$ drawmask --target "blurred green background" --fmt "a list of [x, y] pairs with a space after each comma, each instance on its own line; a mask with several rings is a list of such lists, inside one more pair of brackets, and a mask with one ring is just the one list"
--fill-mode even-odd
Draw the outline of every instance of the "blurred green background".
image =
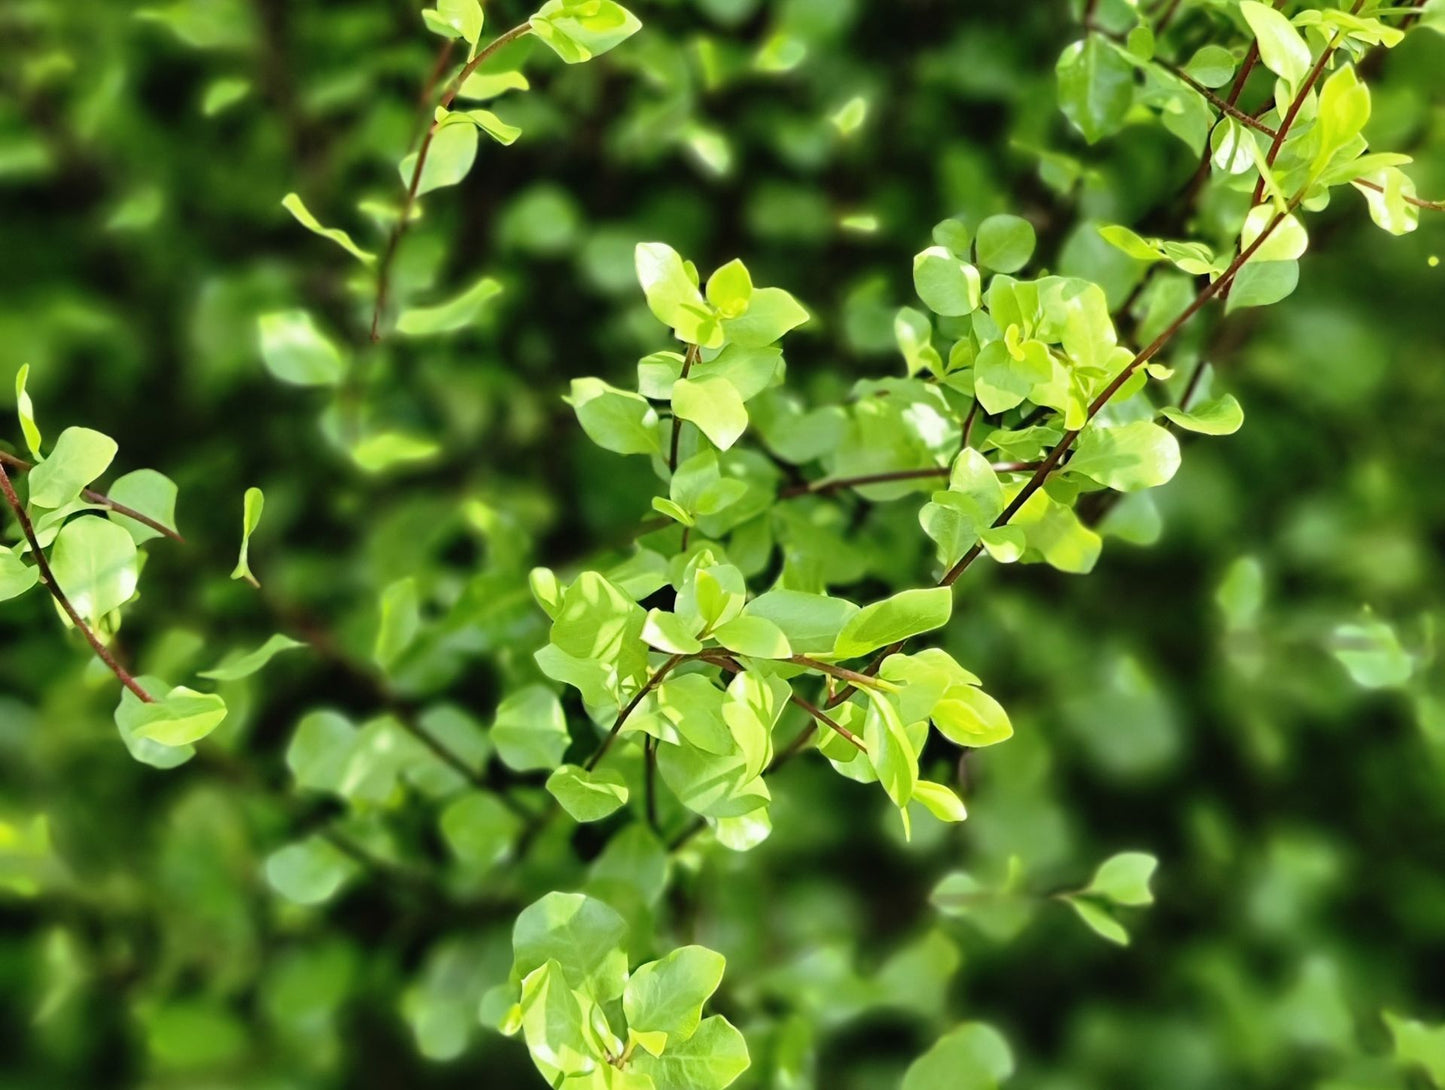
[[[1101, 275], [1111, 258], [1091, 226], [1158, 215], [1195, 167], [1186, 148], [1149, 126], [1087, 149], [1057, 114], [1052, 70], [1078, 19], [1063, 3], [998, 0], [636, 0], [644, 32], [593, 65], [529, 64], [533, 90], [495, 105], [526, 133], [513, 148], [489, 147], [463, 186], [433, 195], [401, 254], [400, 289], [436, 299], [492, 274], [506, 287], [483, 323], [458, 338], [365, 345], [367, 313], [345, 289], [353, 267], [280, 209], [288, 190], [372, 249], [384, 239], [357, 202], [392, 199], [435, 48], [410, 0], [7, 1], [0, 21], [0, 405], [23, 362], [46, 430], [84, 423], [120, 440], [118, 471], [152, 465], [179, 481], [185, 546], [157, 546], [121, 640], [146, 672], [183, 669], [282, 630], [367, 647], [380, 586], [416, 574], [448, 622], [407, 688], [486, 715], [544, 629], [515, 575], [533, 563], [572, 565], [646, 518], [647, 468], [596, 453], [559, 398], [571, 376], [623, 379], [659, 341], [632, 274], [632, 245], [661, 238], [708, 268], [743, 255], [760, 283], [785, 285], [816, 315], [789, 344], [790, 387], [814, 399], [837, 399], [854, 377], [900, 374], [892, 314], [912, 299], [909, 262], [939, 219], [1016, 212], [1037, 225], [1044, 264]], [[945, 643], [1012, 711], [1016, 738], [971, 758], [968, 823], [904, 847], [884, 798], [801, 760], [775, 789], [774, 836], [755, 852], [677, 864], [672, 892], [647, 915], [659, 930], [723, 950], [730, 962], [719, 1004], [748, 1034], [755, 1060], [746, 1087], [885, 1088], [954, 1019], [988, 1020], [1012, 1042], [1023, 1090], [1386, 1089], [1430, 1084], [1392, 1061], [1383, 1013], [1445, 1021], [1445, 676], [1434, 650], [1445, 527], [1445, 266], [1445, 215], [1393, 239], [1348, 198], [1315, 219], [1301, 289], [1284, 304], [1196, 333], [1248, 415], [1238, 436], [1187, 443], [1184, 470], [1110, 539], [1092, 576], [993, 568], [965, 579]], [[511, 913], [488, 900], [491, 890], [572, 888], [586, 873], [567, 851], [474, 890], [446, 875], [431, 804], [411, 796], [356, 828], [441, 878], [426, 885], [361, 879], [324, 910], [281, 905], [261, 878], [260, 860], [329, 812], [288, 795], [284, 749], [299, 716], [321, 705], [372, 716], [377, 699], [336, 663], [301, 652], [227, 691], [233, 715], [198, 761], [166, 773], [130, 761], [111, 722], [115, 688], [62, 633], [49, 602], [34, 594], [0, 610], [0, 1087], [538, 1086], [524, 1049], [477, 1026], [477, 997], [504, 972]], [[373, 419], [436, 438], [440, 457], [380, 475], [362, 472], [332, 439], [321, 394], [279, 385], [260, 364], [256, 315], [306, 305], [373, 373]], [[1131, 920], [1132, 947], [1108, 947], [1048, 900], [973, 922], [939, 913], [928, 894], [952, 870], [995, 884], [1017, 853], [1037, 892], [1080, 886], [1100, 858], [1128, 848], [1159, 855], [1158, 904]], [[1418, 32], [1378, 66], [1371, 144], [1414, 153], [1421, 195], [1445, 196], [1445, 36]], [[858, 516], [858, 584], [874, 590], [926, 580], [930, 553], [907, 500]], [[266, 489], [267, 519], [252, 548], [264, 594], [230, 581], [243, 488]], [[489, 2], [490, 31], [520, 22], [528, 8]], [[855, 97], [868, 104], [860, 127], [838, 112]]]

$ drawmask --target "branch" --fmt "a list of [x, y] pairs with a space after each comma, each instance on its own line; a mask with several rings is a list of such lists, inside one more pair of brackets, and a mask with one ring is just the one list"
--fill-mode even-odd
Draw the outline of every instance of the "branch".
[[661, 666], [657, 669], [643, 686], [620, 712], [606, 737], [584, 766], [586, 771], [593, 771], [608, 751], [627, 720], [645, 698], [650, 693], [659, 685], [674, 668], [693, 657], [685, 654], [674, 654]]
[[[135, 520], [163, 535], [182, 544], [186, 543], [184, 538], [177, 531], [142, 513], [112, 500], [102, 493], [88, 488], [81, 491], [81, 495], [86, 501], [106, 508], [118, 514]], [[33, 468], [33, 464], [0, 450], [0, 464], [21, 472], [27, 472]]]
[[[1198, 311], [1227, 288], [1237, 273], [1270, 237], [1288, 215], [1298, 207], [1305, 194], [1301, 190], [1289, 203], [1285, 211], [1276, 214], [1253, 242], [1238, 255], [1220, 276], [1202, 289], [1189, 306], [1147, 346], [1139, 351], [1133, 358], [1091, 403], [1083, 427], [1067, 431], [1039, 465], [1032, 476], [991, 526], [996, 528], [1006, 525], [1042, 486], [1085, 428], [1136, 371], [1157, 355]], [[983, 545], [977, 542], [939, 580], [938, 586], [951, 587], [982, 553]], [[898, 641], [879, 652], [863, 673], [874, 675], [882, 661], [904, 648], [906, 641]], [[828, 700], [827, 707], [831, 708], [845, 700], [857, 688], [850, 684]]]
[[[381, 341], [380, 324], [389, 297], [391, 269], [402, 238], [409, 225], [421, 178], [431, 145], [438, 130], [438, 124], [433, 120], [429, 124], [419, 146], [414, 170], [396, 223], [389, 237], [377, 274], [377, 287], [371, 324], [370, 339], [375, 343]], [[451, 82], [438, 103], [438, 108], [445, 109], [450, 106], [468, 77], [484, 62], [506, 45], [530, 33], [530, 23], [524, 23], [502, 34], [477, 53]], [[443, 66], [449, 50], [444, 50], [437, 67]], [[435, 82], [435, 72], [431, 82]]]
[[19, 499], [3, 462], [0, 462], [0, 488], [17, 519], [34, 555], [43, 581], [52, 596], [76, 628], [80, 630], [95, 653], [123, 685], [144, 703], [156, 703], [155, 699], [138, 684], [133, 677], [116, 659], [76, 610], [56, 580], [40, 544], [29, 516]]
[[[675, 474], [678, 464], [682, 419], [673, 412], [669, 458], [668, 463], [670, 472]], [[686, 350], [679, 378], [684, 379], [688, 378], [691, 369], [699, 359], [700, 353], [700, 346], [693, 344], [689, 344]]]
[[[952, 469], [946, 465], [915, 469], [891, 471], [848, 477], [826, 479], [789, 486], [778, 493], [779, 499], [789, 499], [807, 495], [821, 495], [843, 490], [875, 484], [948, 477]], [[1021, 472], [1035, 468], [1038, 463], [1020, 462], [993, 462], [990, 467], [996, 472]]]

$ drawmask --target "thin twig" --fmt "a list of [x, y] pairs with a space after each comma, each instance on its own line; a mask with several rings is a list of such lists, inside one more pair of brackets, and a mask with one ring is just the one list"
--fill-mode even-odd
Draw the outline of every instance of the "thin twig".
[[4, 464], [0, 462], [0, 488], [13, 512], [32, 551], [43, 582], [56, 602], [70, 619], [73, 625], [80, 630], [95, 653], [123, 685], [144, 703], [156, 703], [154, 699], [116, 659], [71, 603], [56, 579], [41, 546], [29, 516], [19, 499]]
[[609, 732], [598, 748], [583, 766], [588, 771], [593, 771], [608, 751], [628, 719], [649, 693], [656, 689], [674, 668], [693, 657], [685, 654], [674, 654], [656, 670], [643, 686], [620, 712]]
[[[397, 221], [390, 235], [378, 269], [376, 293], [371, 324], [370, 338], [374, 342], [381, 341], [380, 326], [389, 295], [391, 269], [402, 238], [409, 225], [420, 182], [432, 143], [440, 126], [434, 119], [428, 126], [416, 154], [416, 161]], [[476, 69], [500, 49], [531, 32], [530, 23], [524, 23], [502, 34], [482, 49], [466, 64], [452, 81], [438, 103], [440, 109], [448, 109], [465, 82]]]
[[649, 734], [644, 741], [644, 778], [645, 812], [648, 825], [654, 832], [658, 831], [656, 782], [657, 770], [656, 740]]
[[[672, 423], [668, 464], [670, 473], [675, 473], [678, 465], [682, 419], [674, 412], [672, 418]], [[679, 380], [688, 378], [691, 370], [698, 360], [700, 355], [700, 349], [698, 345], [688, 344], [680, 372]]]
[[[186, 544], [185, 540], [179, 532], [136, 510], [111, 499], [103, 493], [87, 488], [81, 491], [81, 497], [90, 503], [104, 507], [120, 515], [130, 518], [179, 543]], [[20, 472], [29, 472], [33, 467], [32, 463], [10, 454], [0, 451], [0, 463]]]

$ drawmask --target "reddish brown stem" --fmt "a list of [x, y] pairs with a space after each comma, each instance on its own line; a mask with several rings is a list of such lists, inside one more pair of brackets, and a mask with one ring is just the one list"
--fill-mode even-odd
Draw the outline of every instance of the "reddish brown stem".
[[675, 654], [659, 667], [643, 686], [620, 712], [606, 737], [584, 766], [587, 771], [593, 771], [608, 751], [628, 719], [645, 698], [650, 693], [663, 681], [672, 670], [693, 656], [681, 654]]
[[[81, 497], [88, 502], [102, 506], [120, 515], [130, 518], [179, 543], [186, 544], [185, 539], [175, 530], [146, 515], [127, 506], [114, 501], [102, 493], [88, 488], [81, 491]], [[0, 463], [21, 472], [27, 472], [33, 468], [32, 464], [23, 459], [0, 451]]]
[[[373, 342], [381, 341], [380, 326], [389, 295], [391, 269], [402, 238], [409, 225], [423, 171], [433, 141], [439, 126], [433, 119], [428, 123], [417, 152], [417, 158], [398, 218], [389, 237], [377, 274], [377, 287], [369, 336]], [[500, 35], [474, 56], [451, 82], [438, 103], [439, 109], [449, 108], [466, 80], [483, 63], [500, 49], [531, 32], [530, 23], [524, 23]], [[438, 66], [444, 66], [446, 52]]]
[[60, 586], [41, 547], [30, 518], [16, 492], [3, 462], [0, 462], [0, 487], [22, 530], [35, 558], [41, 577], [52, 597], [86, 639], [97, 656], [111, 671], [122, 684], [144, 703], [156, 703], [155, 699], [138, 684], [133, 677], [115, 658], [77, 611]]

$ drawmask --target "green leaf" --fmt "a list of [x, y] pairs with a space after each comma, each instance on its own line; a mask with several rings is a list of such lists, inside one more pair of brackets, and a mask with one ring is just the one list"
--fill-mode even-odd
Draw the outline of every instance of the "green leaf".
[[1084, 525], [1070, 507], [1054, 500], [1043, 489], [1030, 497], [1014, 516], [1011, 524], [1023, 530], [1028, 548], [1036, 550], [1046, 563], [1058, 570], [1083, 575], [1092, 570], [1100, 554], [1102, 543], [1098, 534]]
[[461, 38], [473, 46], [477, 45], [484, 23], [483, 9], [479, 0], [437, 0], [436, 14], [447, 25], [455, 29]]
[[330, 900], [357, 870], [357, 865], [343, 852], [319, 833], [301, 841], [284, 847], [267, 858], [264, 865], [266, 879], [273, 889], [286, 899], [302, 905], [318, 905]]
[[303, 310], [289, 310], [261, 315], [258, 320], [262, 357], [268, 372], [281, 381], [300, 386], [320, 386], [337, 385], [344, 375], [345, 367], [342, 355], [337, 346], [318, 329], [310, 313]]
[[380, 598], [380, 620], [373, 650], [373, 658], [384, 673], [390, 671], [419, 633], [421, 624], [419, 592], [415, 578], [407, 577], [391, 584], [384, 589]]
[[1009, 738], [1014, 733], [1006, 711], [996, 700], [980, 689], [967, 685], [950, 686], [943, 698], [933, 707], [932, 716], [936, 728], [948, 739], [961, 746], [976, 748], [996, 744]]
[[1368, 86], [1359, 81], [1354, 66], [1345, 64], [1326, 80], [1320, 90], [1316, 126], [1318, 137], [1318, 148], [1312, 164], [1312, 174], [1321, 171], [1339, 151], [1347, 149], [1362, 132], [1371, 115], [1371, 98]]
[[1132, 64], [1098, 34], [1090, 34], [1085, 40], [1073, 43], [1065, 49], [1056, 67], [1059, 102], [1065, 116], [1091, 144], [1121, 128], [1132, 105], [1134, 94], [1134, 70]]
[[941, 1038], [907, 1069], [900, 1090], [994, 1090], [1014, 1073], [1014, 1060], [1006, 1041], [994, 1028], [982, 1023], [964, 1023]]
[[673, 328], [675, 335], [685, 342], [711, 348], [721, 347], [724, 339], [721, 325], [713, 309], [705, 300], [697, 284], [695, 272], [675, 250], [663, 243], [641, 243], [635, 247], [635, 269], [650, 309], [657, 319]]
[[764, 618], [772, 622], [780, 629], [795, 653], [827, 652], [832, 649], [839, 633], [859, 611], [859, 607], [845, 599], [787, 589], [777, 589], [759, 596], [747, 604], [744, 611], [746, 615]]
[[246, 490], [243, 501], [243, 531], [238, 562], [231, 575], [232, 580], [243, 578], [253, 586], [259, 588], [260, 584], [253, 574], [249, 565], [249, 546], [251, 538], [258, 526], [264, 509], [264, 495], [260, 489], [252, 487]]
[[42, 436], [35, 419], [33, 403], [26, 388], [30, 368], [28, 364], [24, 364], [17, 370], [15, 382], [17, 413], [22, 432], [31, 454], [37, 459], [41, 459]]
[[1174, 407], [1166, 407], [1161, 410], [1161, 415], [1181, 428], [1192, 432], [1209, 435], [1227, 435], [1235, 433], [1242, 426], [1244, 415], [1238, 400], [1232, 395], [1227, 394], [1200, 404], [1187, 411]]
[[950, 587], [937, 587], [925, 589], [909, 590], [863, 608], [848, 620], [837, 636], [832, 651], [835, 657], [844, 659], [858, 657], [880, 648], [944, 626], [951, 616], [952, 594]]
[[913, 797], [918, 778], [918, 755], [895, 707], [885, 694], [869, 689], [867, 693], [869, 700], [864, 722], [863, 738], [867, 749], [867, 757], [889, 797], [901, 811]]
[[575, 765], [565, 764], [556, 769], [546, 781], [546, 788], [576, 822], [584, 823], [601, 820], [609, 816], [626, 804], [629, 792], [622, 774], [613, 770], [601, 768], [591, 771]]
[[440, 818], [441, 833], [452, 853], [466, 865], [488, 869], [501, 863], [510, 856], [514, 842], [522, 827], [522, 820], [493, 795], [471, 791], [451, 802], [443, 811]]
[[695, 1032], [684, 1041], [671, 1043], [661, 1057], [655, 1057], [644, 1051], [634, 1057], [633, 1064], [639, 1073], [650, 1077], [658, 1090], [665, 1088], [685, 1088], [689, 1090], [722, 1090], [736, 1080], [750, 1065], [750, 1058], [744, 1036], [724, 1018], [716, 1015], [703, 1021]]
[[227, 715], [227, 707], [219, 695], [199, 693], [184, 687], [176, 687], [158, 701], [149, 704], [138, 702], [125, 727], [137, 737], [173, 747], [186, 746], [204, 738], [217, 728]]
[[1250, 307], [1267, 306], [1287, 298], [1297, 288], [1299, 277], [1299, 265], [1297, 261], [1257, 261], [1251, 260], [1239, 269], [1232, 280], [1226, 305], [1226, 313]]
[[521, 912], [513, 928], [514, 976], [524, 977], [549, 961], [556, 961], [571, 987], [587, 990], [596, 1001], [606, 1003], [623, 995], [628, 965], [624, 948], [629, 930], [623, 918], [606, 903], [583, 894], [550, 892]]
[[523, 72], [515, 70], [492, 72], [476, 71], [470, 74], [457, 93], [457, 100], [481, 101], [493, 99], [510, 90], [529, 90], [530, 84]]
[[735, 675], [729, 684], [722, 708], [722, 713], [737, 750], [743, 756], [745, 776], [749, 779], [761, 776], [773, 758], [772, 731], [792, 694], [790, 686], [782, 678], [766, 676], [753, 669]]
[[1420, 1021], [1407, 1019], [1386, 1011], [1381, 1016], [1391, 1032], [1395, 1062], [1403, 1066], [1416, 1066], [1424, 1070], [1436, 1086], [1445, 1086], [1445, 1025], [1428, 1025]]
[[[432, 140], [416, 189], [416, 196], [460, 183], [469, 172], [475, 160], [478, 144], [478, 131], [475, 125], [470, 124], [438, 125]], [[416, 168], [418, 153], [414, 151], [402, 159], [398, 167], [403, 186], [410, 187]]]
[[751, 294], [746, 312], [737, 318], [723, 318], [722, 329], [729, 344], [742, 348], [759, 348], [771, 345], [791, 330], [809, 321], [809, 313], [791, 294], [780, 288], [770, 287], [755, 289]]
[[690, 516], [706, 516], [718, 513], [743, 497], [748, 491], [747, 483], [739, 479], [721, 477], [716, 451], [709, 448], [701, 451], [678, 466], [669, 485], [670, 500]]
[[748, 414], [742, 398], [730, 382], [720, 376], [696, 379], [679, 379], [672, 388], [672, 409], [679, 418], [695, 423], [720, 450], [728, 450], [747, 429]]
[[[141, 700], [127, 687], [122, 689], [120, 699], [114, 712], [114, 719], [122, 740], [134, 760], [162, 770], [171, 769], [185, 763], [195, 755], [195, 749], [192, 745], [170, 746], [139, 736], [138, 729], [148, 723], [155, 705]], [[168, 692], [171, 687], [161, 679], [146, 675], [134, 679], [142, 690], [151, 696]]]
[[520, 1005], [524, 1037], [537, 1065], [550, 1084], [561, 1087], [564, 1074], [582, 1076], [595, 1072], [608, 1050], [597, 1040], [593, 1017], [598, 1013], [591, 997], [573, 988], [560, 962], [550, 959], [546, 964], [526, 975], [522, 982]]
[[138, 580], [138, 557], [134, 541], [125, 530], [104, 519], [86, 516], [66, 523], [55, 540], [50, 559], [50, 565], [57, 582], [76, 611], [92, 628], [99, 627], [104, 617], [130, 600], [136, 591]]
[[1127, 931], [1104, 906], [1086, 898], [1075, 896], [1066, 898], [1067, 902], [1085, 924], [1097, 934], [1109, 941], [1122, 946], [1128, 946], [1130, 939]]
[[487, 303], [503, 291], [500, 282], [491, 277], [483, 277], [465, 291], [451, 300], [430, 307], [411, 307], [402, 312], [397, 321], [396, 329], [399, 334], [417, 337], [454, 332], [474, 324], [485, 308]]
[[7, 547], [0, 545], [0, 603], [19, 596], [37, 584], [39, 580], [39, 571], [37, 567], [25, 564], [20, 556]]
[[642, 638], [649, 646], [670, 654], [694, 654], [702, 649], [702, 644], [688, 625], [674, 613], [651, 609], [647, 613], [642, 632]]
[[498, 705], [490, 736], [499, 757], [508, 767], [516, 771], [550, 770], [557, 767], [570, 742], [562, 707], [554, 692], [542, 685], [530, 685], [511, 694]]
[[725, 693], [703, 674], [692, 673], [672, 677], [659, 687], [657, 695], [659, 711], [675, 728], [678, 735], [692, 746], [711, 754], [725, 756], [735, 753], [737, 748], [724, 714]]
[[580, 659], [589, 659], [608, 664], [617, 662], [628, 650], [641, 651], [640, 647], [632, 646], [639, 639], [645, 613], [630, 597], [599, 573], [587, 571], [581, 574], [568, 588], [562, 597], [561, 608], [551, 627], [550, 634], [551, 642], [567, 654]]
[[[693, 366], [690, 377], [697, 379], [716, 377], [727, 380], [736, 390], [745, 403], [781, 381], [784, 368], [782, 350], [772, 345], [749, 349], [736, 344], [729, 344], [710, 360], [701, 360]], [[664, 398], [669, 397], [672, 384], [678, 376], [675, 370], [659, 396]]]
[[1397, 167], [1388, 167], [1368, 174], [1358, 180], [1371, 182], [1378, 188], [1372, 189], [1355, 184], [1366, 200], [1372, 220], [1381, 228], [1395, 235], [1401, 235], [1414, 231], [1419, 226], [1419, 210], [1409, 202], [1418, 196], [1414, 182]]
[[997, 414], [1017, 406], [1030, 396], [1036, 386], [1050, 380], [1053, 375], [1053, 362], [1047, 346], [1034, 339], [1019, 345], [1016, 356], [1002, 340], [990, 341], [980, 352], [975, 363], [975, 395], [986, 412]]
[[[147, 516], [164, 526], [175, 529], [175, 508], [178, 490], [174, 482], [159, 472], [148, 469], [141, 469], [122, 476], [113, 483], [106, 494], [110, 500]], [[158, 531], [127, 516], [112, 510], [107, 512], [109, 518], [128, 531], [138, 546], [161, 536]]]
[[566, 400], [573, 408], [584, 431], [593, 442], [604, 449], [621, 454], [660, 454], [661, 446], [657, 431], [658, 415], [641, 395], [613, 387], [597, 378], [572, 379], [570, 396]]
[[794, 653], [785, 634], [777, 624], [763, 617], [754, 615], [739, 616], [715, 629], [711, 635], [725, 648], [743, 656], [773, 659], [787, 659]]
[[1217, 45], [1205, 45], [1196, 51], [1184, 67], [1185, 72], [1192, 78], [1204, 86], [1212, 89], [1227, 85], [1233, 77], [1237, 66], [1236, 58], [1229, 50]]
[[915, 289], [919, 297], [934, 313], [945, 316], [961, 316], [973, 312], [981, 303], [981, 280], [977, 269], [941, 246], [934, 246], [924, 250], [914, 257], [913, 272]]
[[200, 673], [200, 677], [223, 682], [239, 680], [251, 676], [266, 666], [276, 656], [287, 651], [308, 646], [304, 643], [281, 634], [275, 634], [259, 647], [247, 653], [230, 656], [214, 669]]
[[340, 229], [324, 227], [307, 208], [299, 195], [293, 192], [287, 194], [280, 203], [306, 229], [333, 242], [365, 264], [370, 265], [375, 261], [375, 254], [363, 250], [356, 244], [348, 233]]
[[299, 788], [340, 794], [359, 733], [349, 720], [337, 712], [317, 711], [306, 714], [297, 725], [286, 753], [286, 763]]
[[660, 959], [640, 966], [630, 975], [623, 997], [623, 1008], [629, 1030], [653, 1056], [662, 1055], [667, 1048], [691, 1037], [700, 1027], [702, 1007], [720, 985], [726, 965], [724, 956], [702, 946], [692, 945], [677, 949]]
[[1361, 622], [1338, 625], [1330, 635], [1330, 648], [1335, 657], [1346, 669], [1356, 684], [1369, 689], [1397, 687], [1404, 684], [1414, 673], [1414, 662], [1402, 646], [1393, 627], [1378, 618], [1368, 617]]
[[1141, 852], [1125, 852], [1114, 855], [1100, 865], [1084, 894], [1098, 896], [1115, 904], [1125, 906], [1141, 906], [1153, 903], [1154, 897], [1149, 884], [1159, 862], [1154, 856]]
[[941, 821], [953, 823], [965, 820], [967, 815], [964, 804], [954, 791], [944, 785], [925, 780], [919, 780], [914, 787], [913, 800], [919, 802]]
[[1297, 88], [1310, 70], [1313, 60], [1309, 46], [1287, 17], [1270, 5], [1253, 0], [1241, 0], [1240, 10], [1254, 34], [1258, 43], [1260, 60], [1271, 71], [1285, 80], [1293, 88]]
[[506, 122], [489, 110], [477, 108], [469, 110], [444, 112], [438, 108], [438, 124], [445, 126], [455, 124], [470, 124], [502, 146], [510, 146], [522, 135], [522, 129]]
[[114, 440], [104, 434], [87, 428], [72, 427], [64, 430], [57, 441], [51, 455], [32, 469], [29, 475], [29, 500], [35, 507], [60, 508], [76, 500], [82, 491], [109, 467], [118, 449]]
[[976, 241], [976, 252], [980, 264], [997, 272], [1012, 273], [1022, 269], [1032, 256], [1036, 243], [1035, 230], [1030, 222], [1015, 215], [999, 214], [987, 218], [979, 225]]
[[1177, 438], [1166, 429], [1145, 420], [1112, 427], [1092, 426], [1082, 434], [1068, 468], [1113, 489], [1125, 492], [1158, 486], [1172, 479], [1180, 464], [1180, 450]]
[[748, 270], [741, 260], [735, 259], [716, 269], [708, 281], [706, 288], [706, 299], [723, 318], [735, 318], [746, 312], [753, 294], [753, 284]]
[[547, 0], [530, 21], [533, 32], [565, 62], [570, 64], [583, 62], [612, 49], [640, 29], [641, 21], [613, 0]]
[[363, 437], [351, 447], [349, 453], [356, 466], [366, 474], [379, 475], [406, 466], [412, 466], [433, 460], [441, 451], [441, 446], [436, 440], [395, 431], [384, 431]]

